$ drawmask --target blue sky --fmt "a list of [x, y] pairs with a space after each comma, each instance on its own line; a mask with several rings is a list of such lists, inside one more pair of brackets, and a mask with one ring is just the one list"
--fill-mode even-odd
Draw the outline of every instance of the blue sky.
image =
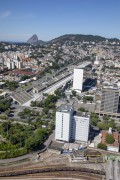
[[120, 0], [0, 0], [0, 40], [17, 41], [26, 41], [33, 33], [37, 34], [39, 39], [44, 40], [49, 40], [64, 34], [88, 34], [99, 35], [107, 37], [115, 37], [120, 38]]

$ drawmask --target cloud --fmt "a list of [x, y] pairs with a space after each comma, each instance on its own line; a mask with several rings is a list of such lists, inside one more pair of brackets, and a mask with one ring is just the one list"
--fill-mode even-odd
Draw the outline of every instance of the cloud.
[[9, 11], [5, 11], [1, 13], [0, 14], [0, 19], [4, 19], [9, 17], [11, 14], [11, 12]]

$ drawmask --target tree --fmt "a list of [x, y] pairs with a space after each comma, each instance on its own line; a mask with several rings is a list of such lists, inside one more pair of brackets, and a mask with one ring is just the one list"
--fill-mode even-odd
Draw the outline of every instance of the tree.
[[11, 126], [11, 122], [9, 121], [7, 122], [3, 122], [2, 125], [3, 132], [7, 132], [7, 136], [8, 134], [8, 132]]
[[20, 80], [23, 81], [29, 78], [29, 76], [25, 75], [23, 76], [22, 76]]
[[8, 116], [10, 113], [11, 112], [9, 108], [8, 110], [5, 111], [5, 114]]
[[78, 98], [76, 99], [81, 100], [81, 97], [79, 96], [76, 97]]
[[24, 116], [24, 113], [23, 112], [19, 112], [17, 115], [21, 118], [25, 117]]
[[107, 150], [107, 146], [105, 144], [99, 143], [97, 146], [97, 148]]
[[102, 129], [107, 130], [109, 129], [109, 124], [107, 123], [98, 123], [97, 126], [100, 130], [104, 130]]
[[92, 102], [93, 101], [93, 97], [91, 96], [84, 96], [83, 98], [83, 102], [87, 102], [88, 101]]
[[75, 96], [76, 96], [76, 91], [74, 90], [72, 90], [72, 95]]
[[14, 134], [10, 136], [10, 139], [9, 139], [12, 144], [15, 145], [20, 142], [20, 135], [18, 134]]
[[109, 123], [109, 127], [116, 129], [114, 128], [116, 128], [116, 124], [114, 119], [111, 119]]
[[4, 100], [0, 100], [0, 111], [3, 112], [9, 109], [11, 104], [11, 100], [9, 99], [10, 100], [4, 99], [6, 100], [2, 99]]
[[19, 86], [18, 83], [19, 82], [14, 81], [10, 82], [9, 80], [6, 80], [6, 85], [8, 88], [9, 89], [13, 91]]
[[108, 121], [109, 119], [109, 117], [105, 115], [104, 114], [103, 119], [104, 121]]
[[91, 125], [93, 126], [96, 126], [98, 124], [99, 120], [99, 116], [97, 114], [93, 113], [92, 112], [90, 117], [91, 121]]
[[112, 134], [107, 134], [106, 136], [106, 140], [107, 144], [113, 144], [115, 140]]
[[116, 128], [116, 124], [114, 119], [111, 119], [109, 122], [107, 119], [107, 121], [100, 123], [96, 126], [100, 127], [98, 128], [102, 130], [102, 129], [107, 130], [110, 128], [108, 127], [114, 128], [112, 129]]
[[37, 129], [36, 133], [32, 136], [30, 137], [26, 140], [25, 145], [26, 149], [31, 151], [32, 150], [38, 149], [43, 143], [45, 139], [45, 135], [46, 131], [41, 129], [42, 128], [38, 129]]
[[84, 107], [80, 107], [78, 110], [78, 111], [85, 112], [86, 112], [85, 108]]

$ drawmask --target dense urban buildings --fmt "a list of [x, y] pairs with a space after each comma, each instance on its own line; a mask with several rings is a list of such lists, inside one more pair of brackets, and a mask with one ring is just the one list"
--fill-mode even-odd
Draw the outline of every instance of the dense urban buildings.
[[[72, 164], [74, 162], [86, 161], [86, 163], [92, 161], [101, 163], [101, 160], [109, 158], [109, 155], [105, 155], [101, 153], [101, 149], [106, 150], [110, 153], [109, 151], [119, 152], [120, 113], [118, 105], [120, 86], [120, 41], [101, 39], [103, 40], [96, 40], [96, 37], [83, 40], [75, 39], [82, 36], [73, 35], [72, 36], [66, 36], [57, 38], [54, 42], [47, 42], [42, 45], [38, 44], [24, 44], [0, 43], [1, 47], [0, 60], [0, 97], [0, 115], [2, 120], [0, 123], [1, 134], [0, 132], [0, 158], [12, 158], [18, 156], [20, 156], [43, 147], [48, 150], [39, 155], [37, 153], [37, 161], [41, 162], [41, 155], [52, 159], [46, 158], [44, 162], [63, 162]], [[112, 134], [107, 130], [111, 127], [112, 129]], [[76, 38], [73, 40], [73, 36]]]

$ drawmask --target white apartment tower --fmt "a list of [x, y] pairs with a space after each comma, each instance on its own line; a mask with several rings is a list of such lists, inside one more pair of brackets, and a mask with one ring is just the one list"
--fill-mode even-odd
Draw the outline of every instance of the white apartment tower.
[[55, 135], [55, 139], [58, 140], [67, 142], [74, 141], [72, 140], [77, 141], [88, 142], [89, 131], [90, 121], [90, 116], [85, 114], [78, 114], [74, 115], [74, 110], [72, 106], [62, 105], [58, 110], [56, 113], [56, 122]]
[[71, 123], [71, 118], [73, 113], [73, 109], [72, 106], [61, 106], [57, 112], [56, 113], [56, 126], [55, 135], [55, 139], [58, 140], [69, 142], [70, 140]]
[[92, 77], [92, 67], [91, 62], [85, 62], [83, 63], [79, 66], [75, 68], [74, 67], [73, 82], [73, 90], [78, 91], [76, 92], [81, 92], [83, 88], [83, 84], [85, 80], [91, 77]]
[[83, 69], [79, 68], [75, 68], [74, 70], [73, 83], [73, 89], [77, 91], [82, 91], [83, 79]]
[[85, 116], [87, 115], [83, 116], [85, 115], [78, 115], [80, 114], [76, 115], [72, 118], [74, 118], [73, 121], [73, 129], [75, 129], [74, 137], [75, 141], [80, 141], [87, 142], [89, 137], [89, 133], [90, 121], [90, 117], [89, 115]]

